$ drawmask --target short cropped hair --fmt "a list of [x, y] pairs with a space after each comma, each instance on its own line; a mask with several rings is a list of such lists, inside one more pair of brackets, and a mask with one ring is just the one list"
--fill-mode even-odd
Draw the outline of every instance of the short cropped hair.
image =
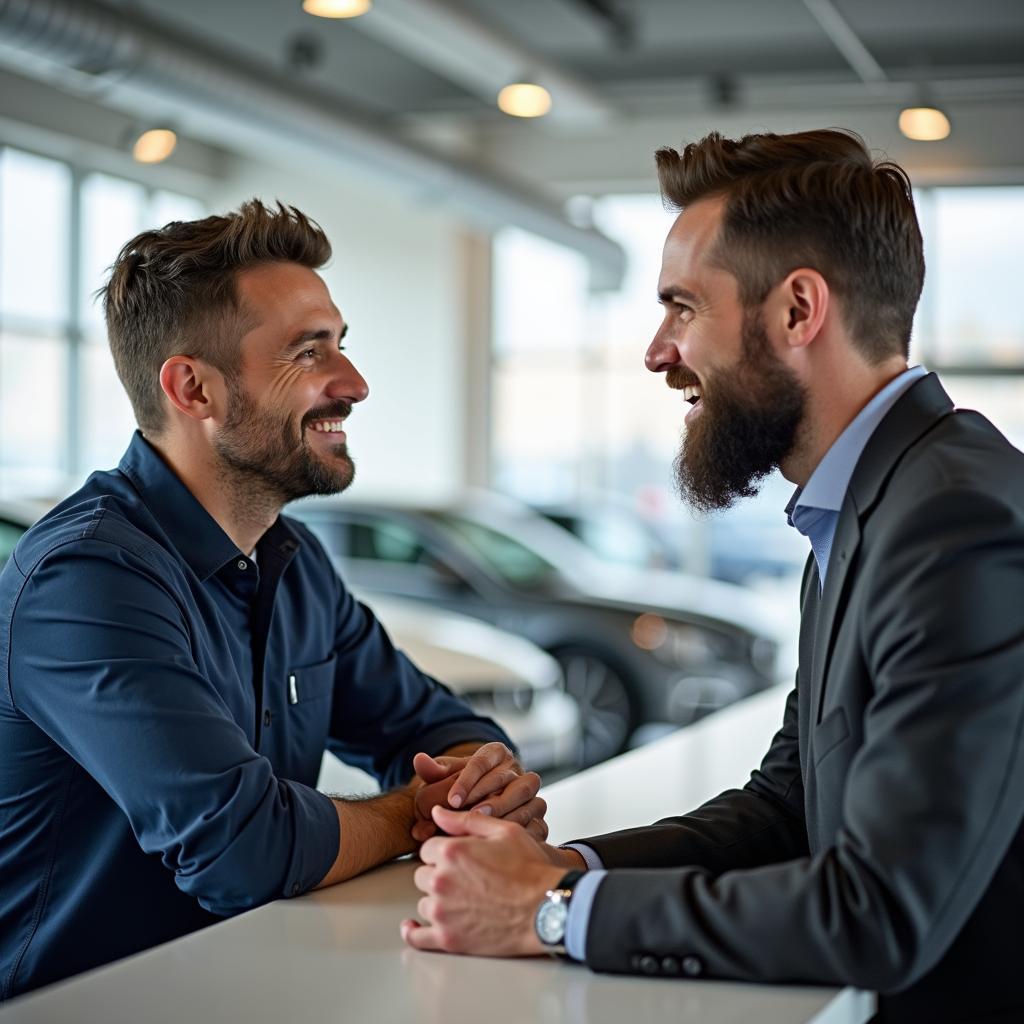
[[139, 427], [145, 432], [159, 434], [166, 424], [166, 409], [159, 381], [160, 368], [169, 357], [180, 354], [205, 360], [229, 377], [236, 373], [240, 364], [240, 339], [252, 328], [237, 292], [238, 271], [271, 262], [286, 261], [317, 269], [331, 257], [331, 246], [321, 228], [298, 209], [278, 203], [274, 209], [255, 198], [241, 205], [238, 211], [188, 222], [172, 222], [161, 228], [140, 233], [123, 247], [111, 268], [109, 282], [100, 290], [114, 364], [131, 402]]
[[737, 277], [742, 302], [748, 308], [761, 304], [773, 287], [795, 268], [807, 267], [819, 270], [839, 299], [844, 325], [863, 356], [874, 365], [895, 354], [908, 355], [912, 321], [924, 281], [923, 247], [908, 175], [899, 165], [887, 160], [875, 161], [860, 136], [848, 131], [827, 129], [788, 134], [754, 134], [732, 141], [715, 132], [679, 150], [661, 148], [655, 156], [665, 204], [678, 211], [703, 198], [722, 197], [725, 203], [721, 228], [712, 252], [713, 263]]

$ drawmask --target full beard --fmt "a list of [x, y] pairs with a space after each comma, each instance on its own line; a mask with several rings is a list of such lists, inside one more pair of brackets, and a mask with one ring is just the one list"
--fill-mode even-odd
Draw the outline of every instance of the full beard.
[[344, 490], [354, 481], [355, 467], [344, 442], [330, 448], [331, 463], [318, 456], [305, 441], [305, 425], [313, 420], [348, 416], [351, 408], [347, 403], [335, 403], [330, 407], [319, 408], [306, 413], [297, 430], [290, 419], [282, 420], [260, 406], [234, 383], [231, 387], [231, 411], [214, 442], [214, 449], [232, 482], [240, 502], [260, 505], [270, 503], [280, 506], [304, 496], [334, 494]]
[[[761, 316], [755, 312], [744, 317], [742, 357], [734, 370], [713, 374], [701, 396], [702, 412], [687, 430], [673, 466], [678, 495], [693, 509], [703, 513], [727, 509], [740, 499], [756, 496], [761, 482], [794, 450], [806, 407], [806, 389], [791, 371], [772, 353]], [[670, 386], [680, 387], [694, 379], [684, 370], [675, 376], [670, 369], [666, 379]]]

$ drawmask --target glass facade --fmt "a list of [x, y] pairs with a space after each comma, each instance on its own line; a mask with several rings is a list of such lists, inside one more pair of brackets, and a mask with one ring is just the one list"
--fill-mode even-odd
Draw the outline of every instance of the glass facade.
[[135, 425], [130, 406], [116, 375], [107, 345], [101, 307], [95, 296], [121, 246], [142, 228], [204, 215], [204, 205], [196, 198], [154, 188], [9, 147], [0, 147], [0, 497], [59, 497], [91, 470], [115, 465]]

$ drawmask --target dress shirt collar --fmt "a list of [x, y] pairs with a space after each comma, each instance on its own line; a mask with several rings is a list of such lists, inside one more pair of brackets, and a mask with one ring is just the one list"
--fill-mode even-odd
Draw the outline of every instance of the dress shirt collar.
[[888, 411], [911, 385], [927, 373], [923, 366], [917, 365], [909, 368], [893, 379], [871, 399], [844, 430], [828, 450], [803, 488], [798, 488], [786, 509], [790, 525], [796, 525], [794, 518], [799, 519], [799, 509], [807, 508], [839, 512], [856, 465], [868, 441]]
[[[205, 580], [227, 563], [247, 558], [140, 432], [136, 432], [118, 467], [132, 482], [143, 501], [182, 558], [201, 580]], [[260, 541], [260, 547], [267, 542], [275, 544], [288, 559], [299, 547], [298, 536], [280, 516]]]

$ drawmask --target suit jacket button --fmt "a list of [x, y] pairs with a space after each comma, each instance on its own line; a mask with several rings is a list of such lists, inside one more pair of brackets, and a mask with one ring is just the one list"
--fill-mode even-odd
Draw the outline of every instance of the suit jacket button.
[[646, 954], [640, 958], [640, 967], [643, 973], [650, 975], [658, 973], [660, 966], [658, 959], [650, 954]]
[[631, 969], [635, 971], [639, 971], [642, 969], [641, 965], [642, 957], [640, 954], [636, 953], [631, 955], [629, 963]]
[[661, 969], [662, 973], [672, 976], [678, 976], [681, 972], [681, 967], [679, 959], [673, 956], [664, 956], [661, 961]]
[[690, 977], [699, 977], [703, 972], [703, 965], [700, 959], [696, 956], [691, 955], [683, 958], [681, 965], [683, 973]]

